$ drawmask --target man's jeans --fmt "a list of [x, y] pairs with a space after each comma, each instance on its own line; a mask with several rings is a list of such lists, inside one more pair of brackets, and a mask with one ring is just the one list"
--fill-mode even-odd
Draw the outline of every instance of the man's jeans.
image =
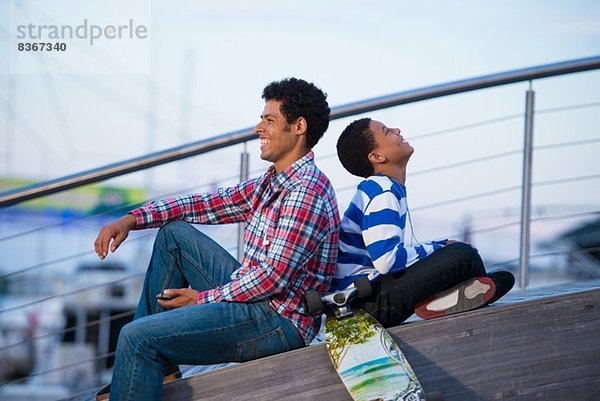
[[241, 362], [299, 348], [305, 345], [303, 339], [293, 324], [274, 311], [267, 301], [244, 303], [223, 302], [188, 306], [166, 311], [156, 303], [156, 295], [166, 288], [191, 288], [201, 291], [210, 289], [229, 282], [231, 273], [240, 265], [226, 250], [184, 221], [177, 221], [166, 225], [158, 232], [134, 321], [123, 327], [119, 337], [111, 387], [111, 400], [138, 400], [149, 401], [162, 399], [163, 367], [167, 364], [207, 365], [228, 362]]
[[373, 284], [373, 295], [368, 298], [355, 301], [358, 305], [373, 316], [385, 327], [390, 327], [400, 324], [412, 315], [416, 306], [419, 302], [436, 294], [451, 288], [469, 279], [481, 276], [486, 276], [486, 271], [478, 251], [468, 244], [456, 242], [437, 250], [424, 259], [414, 264], [404, 271], [395, 274], [380, 276]]

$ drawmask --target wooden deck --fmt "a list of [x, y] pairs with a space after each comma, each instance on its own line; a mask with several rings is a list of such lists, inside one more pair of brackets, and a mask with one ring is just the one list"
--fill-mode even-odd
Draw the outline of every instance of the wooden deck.
[[[524, 301], [515, 298], [502, 304], [458, 315], [427, 321], [416, 321], [390, 329], [427, 391], [439, 390], [447, 401], [460, 400], [600, 400], [600, 287], [578, 292]], [[326, 401], [351, 400], [331, 364], [324, 345], [320, 344], [306, 348], [238, 365], [171, 383], [165, 386], [164, 399], [169, 401], [182, 400], [287, 400], [291, 401], [304, 400]]]

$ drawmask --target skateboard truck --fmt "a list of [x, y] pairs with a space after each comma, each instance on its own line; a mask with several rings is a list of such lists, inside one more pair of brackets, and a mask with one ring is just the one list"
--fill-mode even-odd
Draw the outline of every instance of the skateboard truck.
[[367, 277], [363, 276], [354, 281], [354, 287], [321, 296], [317, 291], [308, 291], [305, 295], [305, 299], [308, 313], [315, 314], [323, 310], [325, 304], [330, 305], [335, 317], [339, 320], [354, 315], [349, 303], [355, 298], [364, 298], [370, 296], [372, 292], [371, 284]]

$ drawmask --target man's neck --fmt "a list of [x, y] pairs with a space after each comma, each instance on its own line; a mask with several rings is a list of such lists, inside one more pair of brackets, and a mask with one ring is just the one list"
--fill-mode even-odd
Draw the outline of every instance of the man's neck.
[[278, 160], [273, 163], [276, 171], [278, 174], [284, 171], [288, 168], [294, 163], [299, 160], [307, 154], [311, 149], [303, 149], [303, 150], [288, 154], [283, 158]]

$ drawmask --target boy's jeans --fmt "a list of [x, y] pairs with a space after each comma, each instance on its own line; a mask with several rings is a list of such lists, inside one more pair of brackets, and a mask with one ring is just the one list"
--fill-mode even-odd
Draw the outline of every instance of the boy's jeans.
[[228, 362], [241, 362], [299, 348], [305, 345], [303, 339], [293, 324], [274, 311], [267, 301], [244, 303], [223, 302], [188, 306], [166, 311], [156, 303], [156, 295], [166, 288], [180, 288], [189, 287], [201, 291], [229, 282], [231, 274], [240, 264], [226, 251], [212, 240], [185, 222], [177, 221], [166, 225], [158, 231], [139, 303], [134, 320], [123, 328], [119, 336], [111, 387], [111, 400], [138, 400], [149, 401], [162, 399], [163, 367], [167, 364], [207, 365]]

